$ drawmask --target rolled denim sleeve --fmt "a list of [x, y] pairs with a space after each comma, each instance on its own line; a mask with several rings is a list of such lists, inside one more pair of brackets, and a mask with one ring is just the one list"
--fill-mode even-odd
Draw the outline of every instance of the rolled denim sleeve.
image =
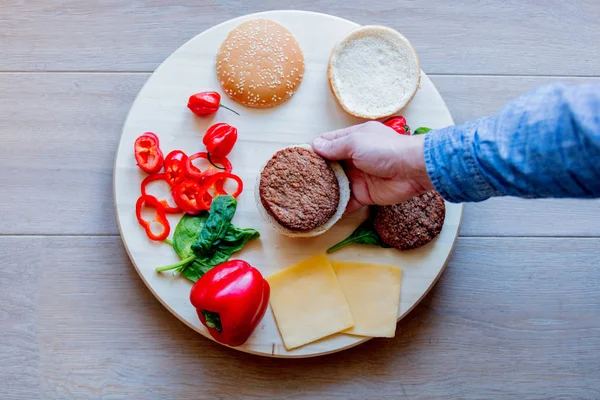
[[512, 196], [526, 198], [556, 197], [591, 198], [600, 197], [600, 85], [568, 86], [558, 83], [536, 89], [510, 102], [495, 116], [482, 118], [460, 125], [430, 131], [425, 138], [424, 153], [428, 173], [437, 191], [449, 202], [474, 202], [497, 196]]

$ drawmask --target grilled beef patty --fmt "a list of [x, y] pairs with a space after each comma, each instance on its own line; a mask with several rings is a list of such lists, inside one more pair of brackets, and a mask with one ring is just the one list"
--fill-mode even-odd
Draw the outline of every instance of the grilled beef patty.
[[261, 174], [259, 188], [261, 203], [270, 215], [283, 226], [291, 230], [301, 231], [314, 229], [324, 224], [334, 216], [340, 200], [340, 192], [338, 180], [333, 170], [324, 159], [312, 151], [302, 147], [293, 147], [278, 151], [267, 163]]
[[430, 191], [400, 204], [388, 206], [376, 206], [374, 225], [376, 231], [386, 244], [400, 250], [410, 250], [425, 245], [434, 239], [441, 231], [445, 218], [445, 204], [443, 198], [436, 191]]

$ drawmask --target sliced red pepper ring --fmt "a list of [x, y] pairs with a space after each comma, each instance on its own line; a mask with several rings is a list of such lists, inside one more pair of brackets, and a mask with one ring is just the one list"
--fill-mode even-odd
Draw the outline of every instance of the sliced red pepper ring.
[[[158, 174], [148, 175], [141, 183], [141, 192], [143, 196], [148, 196], [147, 189], [148, 184], [153, 181], [162, 180], [168, 183], [166, 180], [166, 176], [163, 172]], [[170, 206], [167, 199], [159, 200], [159, 202], [163, 207], [164, 211], [167, 213], [178, 213], [182, 211], [177, 205], [173, 206]], [[152, 196], [155, 197], [157, 196]]]
[[233, 179], [237, 184], [237, 189], [230, 195], [236, 198], [240, 195], [243, 190], [243, 182], [240, 177], [236, 175], [229, 172], [219, 172], [210, 176], [207, 181], [206, 184], [210, 186], [214, 183], [217, 194], [222, 195], [228, 194], [225, 189], [224, 186], [227, 179]]
[[211, 205], [214, 198], [208, 191], [205, 191], [200, 198], [201, 203], [204, 210], [209, 210]]
[[164, 162], [165, 180], [172, 186], [179, 184], [185, 180], [186, 176], [185, 166], [188, 158], [184, 152], [180, 150], [174, 150], [169, 153], [166, 157]]
[[197, 214], [204, 210], [208, 209], [205, 204], [204, 195], [207, 192], [204, 186], [193, 180], [188, 179], [173, 187], [173, 192], [172, 190], [173, 197], [178, 207], [183, 211], [189, 214]]
[[159, 146], [159, 139], [153, 132], [146, 132], [138, 137], [134, 143], [134, 154], [137, 165], [144, 171], [150, 174], [159, 172], [162, 167], [164, 162], [164, 158]]
[[[225, 172], [232, 172], [232, 165], [230, 161], [225, 157], [210, 156], [210, 160], [207, 152], [198, 152], [188, 157], [185, 164], [185, 168], [187, 173], [189, 177], [194, 179], [200, 182], [207, 176], [211, 176], [215, 173], [219, 173], [219, 167], [215, 166], [216, 163], [222, 165]], [[205, 171], [201, 171], [200, 169], [193, 165], [193, 161], [200, 158], [205, 159], [214, 165], [206, 168]]]
[[[148, 195], [143, 195], [136, 201], [136, 216], [139, 223], [144, 228], [147, 235], [151, 240], [162, 241], [166, 239], [170, 232], [170, 227], [164, 208], [155, 197]], [[142, 210], [143, 206], [156, 208], [156, 218], [152, 221], [147, 221], [142, 218]], [[163, 226], [163, 231], [159, 234], [155, 234], [152, 232], [151, 225], [152, 222], [157, 222]]]

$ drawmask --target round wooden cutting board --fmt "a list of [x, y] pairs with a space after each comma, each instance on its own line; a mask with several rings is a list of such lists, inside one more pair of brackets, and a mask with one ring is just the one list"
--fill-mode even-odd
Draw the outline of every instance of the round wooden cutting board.
[[[140, 194], [140, 184], [145, 175], [136, 165], [133, 155], [133, 142], [142, 132], [151, 131], [158, 135], [164, 154], [178, 148], [189, 154], [204, 150], [202, 136], [208, 127], [217, 122], [226, 122], [239, 128], [239, 139], [229, 158], [245, 185], [233, 223], [241, 227], [251, 227], [260, 231], [261, 238], [250, 243], [233, 257], [243, 259], [259, 269], [265, 277], [317, 254], [324, 253], [326, 249], [349, 235], [366, 216], [360, 212], [345, 218], [324, 235], [306, 239], [291, 239], [280, 236], [268, 227], [259, 216], [253, 193], [257, 171], [277, 150], [293, 144], [308, 143], [320, 133], [363, 122], [348, 115], [339, 107], [329, 89], [326, 72], [328, 58], [334, 44], [358, 24], [329, 15], [297, 11], [274, 11], [240, 17], [218, 25], [200, 34], [179, 48], [157, 68], [138, 95], [126, 120], [116, 159], [114, 175], [114, 193], [118, 220], [122, 239], [133, 264], [150, 290], [175, 316], [205, 337], [210, 338], [189, 301], [189, 294], [192, 284], [183, 277], [175, 277], [170, 273], [156, 274], [155, 267], [179, 261], [170, 245], [149, 240], [135, 218], [135, 204]], [[290, 30], [297, 39], [305, 55], [306, 71], [302, 84], [291, 100], [275, 108], [253, 109], [244, 107], [223, 95], [222, 102], [240, 112], [240, 117], [224, 109], [209, 118], [196, 117], [186, 107], [188, 97], [194, 93], [209, 90], [221, 91], [215, 72], [215, 54], [230, 30], [243, 21], [259, 17], [275, 20]], [[362, 245], [352, 245], [332, 254], [331, 259], [398, 265], [403, 271], [399, 319], [406, 315], [427, 293], [439, 277], [451, 252], [458, 233], [463, 206], [448, 203], [446, 220], [440, 236], [427, 246], [407, 252]], [[266, 356], [285, 357], [310, 357], [340, 351], [363, 342], [368, 339], [342, 334], [337, 334], [291, 351], [286, 351], [270, 308], [251, 338], [237, 350]], [[437, 129], [454, 123], [442, 98], [428, 77], [423, 73], [420, 89], [414, 99], [402, 112], [413, 129], [421, 125]], [[172, 232], [182, 215], [171, 215]]]

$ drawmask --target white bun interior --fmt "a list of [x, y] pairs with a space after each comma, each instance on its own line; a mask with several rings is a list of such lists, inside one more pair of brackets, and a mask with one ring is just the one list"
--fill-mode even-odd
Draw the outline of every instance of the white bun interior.
[[410, 42], [401, 34], [393, 29], [381, 26], [369, 25], [352, 30], [335, 45], [330, 56], [328, 68], [328, 78], [331, 89], [338, 102], [345, 111], [357, 117], [367, 119], [377, 119], [387, 117], [398, 112], [410, 102], [418, 90], [420, 82], [420, 68], [418, 56]]

